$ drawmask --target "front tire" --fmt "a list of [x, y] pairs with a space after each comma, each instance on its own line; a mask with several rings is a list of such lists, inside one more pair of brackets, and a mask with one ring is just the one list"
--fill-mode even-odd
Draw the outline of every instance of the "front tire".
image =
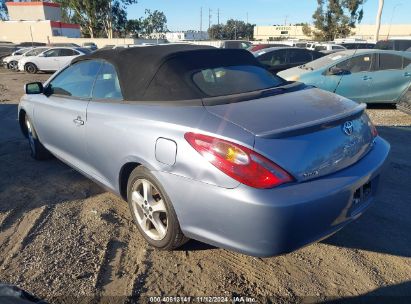
[[25, 71], [31, 74], [33, 74], [37, 73], [38, 69], [36, 65], [32, 63], [27, 63], [25, 66]]
[[29, 143], [31, 154], [32, 157], [37, 160], [45, 160], [51, 158], [51, 153], [43, 146], [39, 140], [34, 128], [30, 120], [26, 114], [25, 119], [25, 123], [27, 130], [27, 136]]
[[157, 179], [151, 174], [149, 170], [141, 165], [133, 170], [128, 180], [127, 193], [127, 198], [132, 216], [140, 232], [149, 244], [161, 250], [172, 250], [182, 245], [188, 241], [182, 232], [172, 204], [165, 191]]

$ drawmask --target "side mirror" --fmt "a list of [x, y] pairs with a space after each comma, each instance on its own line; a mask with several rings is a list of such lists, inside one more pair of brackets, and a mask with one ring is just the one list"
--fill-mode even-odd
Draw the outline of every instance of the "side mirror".
[[42, 83], [40, 82], [33, 82], [31, 83], [25, 84], [25, 93], [28, 94], [39, 94], [43, 93], [44, 89]]
[[45, 57], [47, 56], [43, 53], [41, 53], [37, 56], [40, 57]]
[[327, 74], [330, 75], [347, 75], [351, 74], [350, 71], [339, 68], [335, 66], [329, 69]]

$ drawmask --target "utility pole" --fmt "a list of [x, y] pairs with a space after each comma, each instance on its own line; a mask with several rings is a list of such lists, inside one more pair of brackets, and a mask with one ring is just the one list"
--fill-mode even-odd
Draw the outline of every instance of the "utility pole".
[[249, 23], [248, 12], [246, 13], [246, 17], [247, 25]]
[[212, 27], [211, 26], [211, 8], [209, 8], [209, 24], [208, 28]]
[[202, 18], [203, 20], [202, 16], [203, 17], [202, 11], [202, 7], [200, 7], [200, 34], [202, 31]]
[[217, 17], [218, 25], [220, 25], [220, 9], [218, 9], [217, 13]]
[[395, 11], [397, 7], [402, 5], [402, 3], [399, 3], [395, 5], [392, 11], [392, 13], [389, 26], [387, 35], [387, 39], [388, 39], [391, 31], [391, 27]]
[[379, 0], [378, 13], [377, 11], [376, 22], [376, 30], [374, 40], [377, 41], [379, 40], [379, 34], [381, 22], [381, 17], [383, 9], [384, 4], [384, 0]]

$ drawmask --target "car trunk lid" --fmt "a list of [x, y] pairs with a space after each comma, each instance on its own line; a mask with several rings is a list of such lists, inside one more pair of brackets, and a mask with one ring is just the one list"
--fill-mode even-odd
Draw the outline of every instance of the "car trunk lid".
[[257, 99], [234, 103], [211, 106], [205, 106], [208, 111], [245, 129], [255, 135], [254, 149], [270, 159], [292, 174], [299, 181], [307, 180], [335, 172], [353, 164], [368, 152], [372, 145], [374, 137], [371, 133], [368, 116], [363, 114], [365, 106], [356, 103], [337, 95], [314, 88]]

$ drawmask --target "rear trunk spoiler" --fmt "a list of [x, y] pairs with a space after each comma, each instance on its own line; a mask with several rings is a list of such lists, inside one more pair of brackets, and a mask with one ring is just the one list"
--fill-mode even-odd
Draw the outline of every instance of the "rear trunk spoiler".
[[295, 125], [274, 130], [270, 131], [267, 131], [256, 134], [256, 136], [261, 138], [272, 139], [281, 138], [300, 135], [330, 128], [334, 127], [348, 120], [353, 120], [361, 116], [366, 108], [366, 104], [358, 104], [357, 106], [347, 111], [331, 116], [308, 122]]

